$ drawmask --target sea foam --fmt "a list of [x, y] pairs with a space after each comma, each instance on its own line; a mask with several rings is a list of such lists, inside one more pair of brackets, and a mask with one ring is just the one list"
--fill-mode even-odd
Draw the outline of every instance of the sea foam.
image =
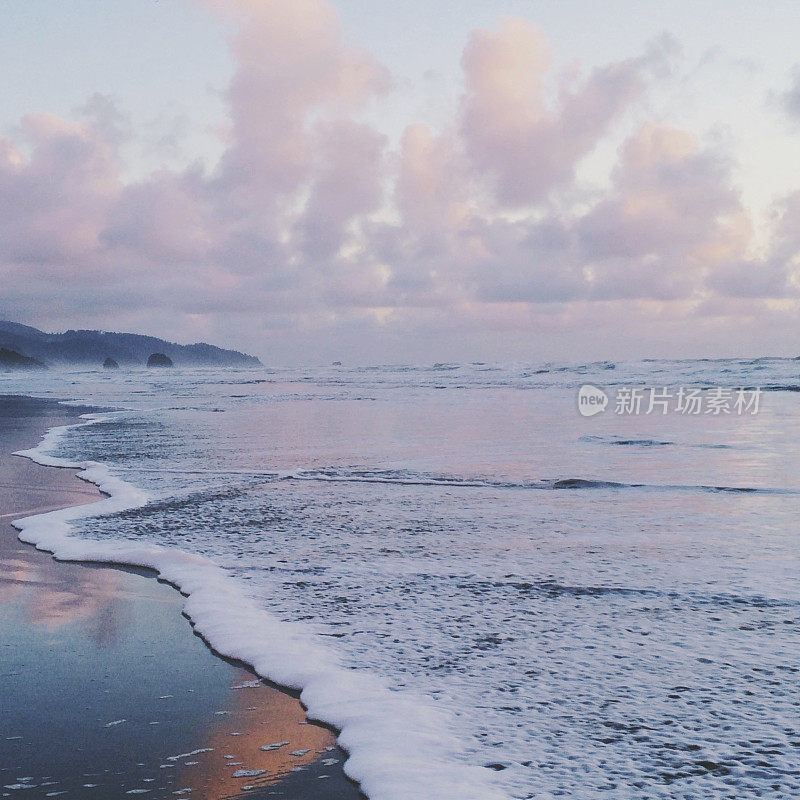
[[70, 535], [73, 522], [144, 506], [149, 501], [145, 492], [112, 474], [107, 465], [94, 461], [70, 461], [52, 454], [67, 430], [113, 419], [112, 414], [85, 414], [79, 424], [50, 428], [37, 447], [15, 453], [42, 465], [80, 470], [77, 476], [96, 485], [105, 497], [95, 503], [67, 508], [14, 520], [20, 539], [54, 555], [59, 560], [100, 562], [150, 568], [186, 596], [184, 610], [199, 634], [220, 654], [248, 663], [262, 677], [298, 691], [309, 717], [339, 729], [338, 742], [349, 754], [343, 771], [359, 784], [370, 800], [405, 800], [422, 797], [459, 800], [501, 800], [508, 796], [492, 781], [492, 772], [464, 761], [450, 715], [431, 698], [408, 690], [396, 691], [383, 679], [367, 672], [343, 667], [336, 652], [301, 624], [282, 621], [256, 604], [241, 584], [208, 559], [179, 549], [117, 541], [86, 540]]

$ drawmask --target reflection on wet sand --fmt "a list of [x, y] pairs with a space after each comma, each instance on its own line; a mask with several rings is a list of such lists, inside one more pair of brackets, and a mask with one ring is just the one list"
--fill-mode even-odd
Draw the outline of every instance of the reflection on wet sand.
[[230, 703], [215, 712], [216, 722], [209, 727], [198, 749], [204, 750], [177, 760], [181, 770], [175, 786], [192, 789], [193, 796], [199, 795], [209, 800], [222, 800], [238, 796], [245, 787], [260, 787], [274, 784], [288, 773], [299, 770], [313, 763], [336, 744], [334, 735], [326, 729], [305, 722], [305, 714], [295, 698], [253, 679], [249, 672], [242, 670], [231, 692]]
[[10, 456], [5, 452], [0, 463], [3, 479], [0, 484], [0, 604], [19, 601], [18, 612], [30, 623], [52, 631], [72, 623], [84, 622], [87, 634], [98, 644], [111, 641], [118, 635], [123, 623], [120, 619], [119, 591], [120, 587], [119, 572], [105, 568], [93, 568], [72, 564], [60, 564], [49, 557], [45, 557], [19, 542], [10, 524], [13, 519], [69, 506], [94, 502], [102, 496], [96, 488], [76, 479], [74, 470], [46, 469], [23, 458]]
[[18, 611], [28, 623], [53, 631], [69, 624], [82, 623], [87, 634], [97, 645], [108, 644], [119, 635], [125, 623], [120, 618], [122, 608], [119, 599], [120, 582], [119, 574], [110, 569], [90, 569], [68, 565], [64, 568], [56, 562], [48, 563], [39, 558], [32, 559], [21, 549], [12, 556], [0, 558], [0, 604], [14, 601], [18, 606]]
[[256, 679], [250, 671], [213, 656], [180, 615], [181, 597], [170, 588], [121, 568], [60, 562], [19, 542], [10, 522], [19, 517], [98, 499], [97, 490], [76, 480], [73, 470], [45, 468], [8, 453], [31, 445], [43, 432], [44, 422], [27, 430], [5, 426], [3, 402], [0, 397], [0, 676], [0, 708], [0, 786], [8, 775], [21, 775], [26, 797], [85, 796], [86, 785], [96, 786], [104, 800], [116, 800], [145, 791], [153, 796], [171, 796], [175, 793], [214, 799], [261, 796], [260, 786], [293, 798], [356, 800], [359, 790], [342, 775], [343, 756], [330, 730], [308, 723], [299, 700]]

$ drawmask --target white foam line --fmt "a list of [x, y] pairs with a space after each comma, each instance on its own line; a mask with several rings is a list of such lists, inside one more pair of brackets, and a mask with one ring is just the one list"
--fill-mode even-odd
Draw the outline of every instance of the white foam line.
[[134, 468], [118, 468], [119, 472], [134, 471], [143, 473], [166, 474], [195, 475], [235, 475], [261, 477], [278, 479], [291, 476], [291, 473], [285, 471], [281, 472], [276, 471], [248, 470], [215, 469], [211, 468], [207, 469], [186, 469], [186, 470], [155, 467], [138, 467]]
[[67, 430], [107, 420], [112, 414], [89, 414], [77, 425], [56, 427], [47, 432], [38, 447], [17, 453], [44, 465], [80, 469], [79, 477], [96, 484], [107, 497], [90, 505], [76, 506], [14, 520], [20, 539], [63, 560], [95, 561], [151, 568], [187, 596], [184, 609], [198, 631], [220, 654], [248, 663], [260, 676], [299, 691], [310, 718], [332, 725], [339, 730], [338, 742], [350, 754], [343, 768], [372, 800], [415, 800], [434, 797], [440, 800], [506, 800], [489, 770], [465, 761], [450, 718], [431, 698], [392, 689], [383, 680], [367, 672], [343, 667], [334, 651], [300, 623], [283, 622], [256, 604], [241, 584], [208, 559], [177, 549], [119, 541], [81, 539], [69, 534], [74, 521], [143, 506], [148, 500], [144, 492], [111, 474], [106, 466], [97, 462], [72, 462], [49, 454]]
[[509, 487], [499, 484], [493, 484], [482, 481], [422, 479], [418, 478], [391, 478], [374, 476], [307, 474], [300, 471], [294, 473], [289, 473], [284, 478], [288, 480], [351, 483], [388, 484], [410, 486], [429, 486], [434, 487], [438, 486], [458, 488], [522, 488], [517, 486]]

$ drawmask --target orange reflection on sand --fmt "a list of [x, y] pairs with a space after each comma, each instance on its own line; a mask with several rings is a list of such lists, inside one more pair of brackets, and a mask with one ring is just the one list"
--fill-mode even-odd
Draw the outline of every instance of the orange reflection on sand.
[[[181, 759], [175, 787], [192, 789], [192, 796], [201, 796], [207, 800], [221, 800], [238, 797], [245, 786], [264, 786], [273, 784], [288, 773], [312, 763], [335, 744], [335, 735], [328, 730], [313, 724], [305, 724], [305, 714], [298, 700], [278, 690], [255, 681], [251, 673], [242, 669], [238, 677], [245, 687], [232, 689], [228, 706], [215, 714], [219, 721], [210, 727], [205, 738], [198, 743], [198, 749], [210, 750]], [[255, 776], [232, 777], [239, 770], [265, 771]], [[284, 742], [281, 746], [271, 750], [260, 749]]]
[[100, 644], [113, 640], [119, 629], [118, 612], [119, 574], [110, 569], [89, 569], [74, 565], [65, 565], [47, 561], [37, 556], [28, 557], [23, 547], [15, 553], [0, 560], [0, 603], [17, 602], [29, 623], [54, 631], [69, 624], [82, 623], [93, 640]]

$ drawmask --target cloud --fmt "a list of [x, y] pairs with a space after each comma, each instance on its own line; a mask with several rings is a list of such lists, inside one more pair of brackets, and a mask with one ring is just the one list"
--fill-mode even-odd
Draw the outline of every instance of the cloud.
[[[622, 144], [609, 189], [599, 198], [573, 209], [544, 206], [536, 213], [513, 219], [491, 214], [470, 196], [453, 190], [465, 186], [462, 178], [446, 182], [453, 154], [427, 132], [413, 131], [414, 150], [404, 146], [404, 168], [412, 172], [411, 194], [420, 194], [425, 214], [418, 220], [413, 212], [404, 215], [404, 224], [395, 228], [390, 250], [381, 253], [385, 261], [400, 261], [415, 274], [440, 275], [444, 266], [452, 295], [487, 302], [555, 303], [626, 298], [686, 299], [705, 290], [706, 274], [746, 253], [753, 229], [732, 182], [730, 160], [701, 144], [693, 135], [669, 126], [646, 123]], [[420, 238], [429, 244], [428, 251], [420, 246]]]
[[774, 222], [767, 252], [760, 257], [732, 258], [710, 275], [709, 287], [722, 296], [741, 298], [769, 298], [776, 299], [800, 297], [800, 192], [795, 192], [777, 202], [773, 212]]
[[203, 176], [194, 171], [178, 174], [165, 171], [154, 174], [147, 180], [126, 186], [119, 194], [116, 201], [109, 210], [100, 238], [102, 244], [111, 251], [122, 250], [137, 254], [150, 261], [172, 263], [207, 258], [214, 239], [214, 224], [204, 197]]
[[91, 122], [73, 123], [48, 114], [27, 115], [22, 121], [19, 140], [0, 139], [0, 256], [7, 263], [43, 265], [85, 258], [96, 249], [109, 204], [113, 202], [120, 190], [119, 167], [115, 147], [105, 139], [101, 127]]
[[796, 68], [792, 77], [792, 84], [789, 89], [780, 95], [780, 100], [783, 108], [790, 118], [795, 122], [800, 120], [800, 68]]
[[551, 64], [551, 57], [543, 31], [526, 20], [510, 18], [503, 21], [497, 32], [478, 30], [472, 34], [462, 59], [467, 85], [462, 111], [461, 132], [474, 169], [489, 180], [501, 205], [524, 206], [544, 199], [547, 193], [571, 180], [579, 160], [593, 149], [614, 120], [644, 94], [648, 72], [664, 65], [669, 49], [668, 42], [657, 46], [642, 57], [614, 63], [596, 69], [585, 79], [561, 83], [554, 102], [548, 102], [547, 74]]
[[597, 297], [651, 297], [659, 299], [686, 298], [701, 286], [705, 272], [731, 256], [742, 252], [752, 232], [738, 193], [732, 184], [730, 163], [725, 157], [700, 145], [692, 134], [669, 126], [647, 123], [623, 145], [613, 176], [613, 189], [576, 223], [582, 258], [589, 267], [591, 291]]
[[[346, 42], [332, 7], [323, 0], [203, 0], [227, 24], [236, 68], [226, 95], [230, 119], [219, 164], [160, 170], [136, 182], [125, 181], [123, 158], [132, 127], [110, 98], [94, 94], [71, 122], [47, 114], [24, 117], [15, 135], [0, 139], [0, 265], [7, 313], [30, 322], [122, 326], [183, 338], [181, 331], [194, 331], [244, 349], [279, 342], [290, 352], [313, 340], [319, 348], [364, 339], [402, 348], [414, 335], [433, 348], [449, 335], [473, 342], [532, 330], [565, 337], [568, 330], [614, 325], [625, 303], [638, 321], [662, 314], [676, 332], [698, 307], [740, 310], [746, 299], [797, 297], [800, 193], [782, 200], [767, 244], [761, 243], [734, 181], [735, 165], [726, 153], [688, 132], [660, 121], [640, 123], [622, 139], [603, 192], [578, 183], [575, 170], [622, 121], [642, 117], [652, 83], [667, 80], [675, 44], [664, 38], [632, 58], [597, 67], [587, 74], [554, 75], [546, 35], [528, 21], [508, 18], [494, 30], [474, 30], [463, 52], [464, 90], [455, 117], [440, 130], [411, 119], [396, 149], [364, 112], [385, 100], [393, 81], [372, 55]], [[43, 311], [42, 298], [59, 297], [59, 317]]]
[[308, 126], [312, 117], [320, 114], [335, 115], [350, 112], [389, 87], [389, 75], [368, 53], [345, 46], [337, 18], [331, 6], [323, 0], [236, 0], [232, 2], [217, 1], [208, 3], [221, 14], [234, 17], [236, 28], [230, 44], [238, 65], [228, 93], [232, 122], [231, 139], [216, 180], [220, 188], [227, 191], [230, 200], [239, 200], [239, 211], [247, 216], [268, 209], [274, 212], [276, 199], [290, 196], [303, 186], [315, 161], [316, 138]]
[[382, 202], [383, 153], [387, 138], [368, 126], [350, 121], [339, 121], [322, 127], [318, 132], [318, 144], [315, 155], [317, 162], [308, 200], [297, 225], [302, 251], [314, 261], [335, 256], [343, 243], [350, 223], [357, 218], [379, 209]]

